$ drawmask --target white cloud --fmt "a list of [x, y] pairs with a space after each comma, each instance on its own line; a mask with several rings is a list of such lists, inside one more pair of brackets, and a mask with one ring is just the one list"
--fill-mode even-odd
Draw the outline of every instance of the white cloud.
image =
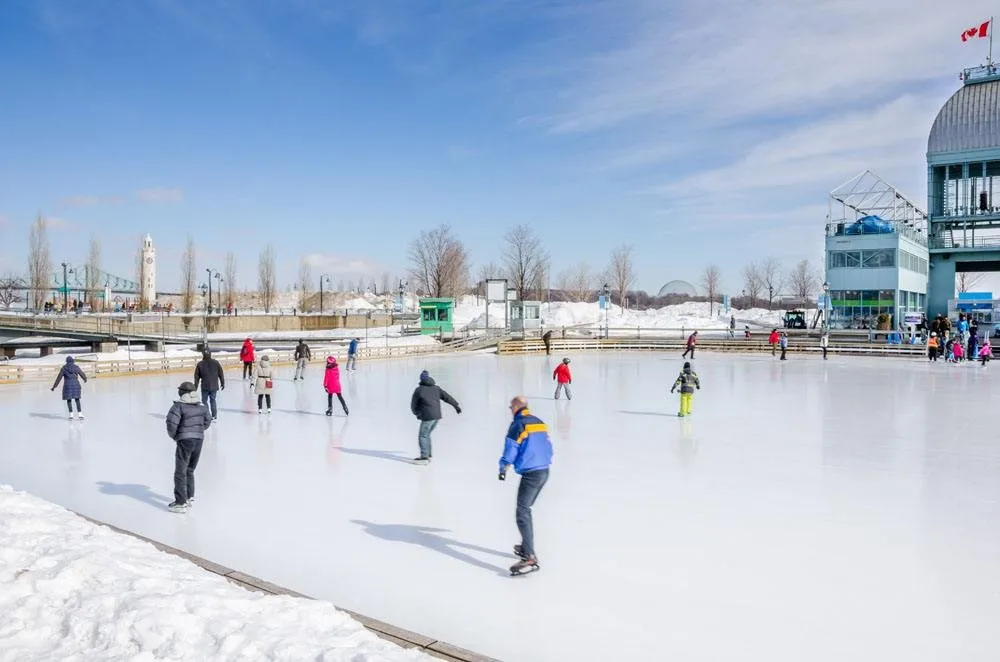
[[74, 195], [61, 199], [59, 205], [65, 207], [86, 207], [104, 204], [121, 204], [125, 200], [120, 196], [107, 196], [85, 195]]
[[317, 277], [324, 273], [333, 276], [359, 276], [366, 275], [370, 277], [380, 274], [383, 269], [376, 263], [362, 258], [312, 253], [307, 255], [303, 258], [310, 266]]
[[142, 202], [155, 204], [162, 203], [178, 203], [183, 201], [183, 193], [182, 189], [178, 188], [152, 187], [139, 190], [135, 192], [135, 198]]
[[73, 229], [76, 225], [71, 221], [63, 217], [51, 216], [45, 216], [45, 223], [49, 229], [56, 230], [66, 230]]

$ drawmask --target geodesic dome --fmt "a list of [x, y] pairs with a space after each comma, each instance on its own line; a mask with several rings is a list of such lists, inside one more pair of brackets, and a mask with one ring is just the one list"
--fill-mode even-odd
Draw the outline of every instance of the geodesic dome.
[[665, 284], [659, 291], [657, 296], [661, 297], [669, 295], [697, 296], [697, 290], [693, 285], [686, 281], [680, 280], [674, 280]]

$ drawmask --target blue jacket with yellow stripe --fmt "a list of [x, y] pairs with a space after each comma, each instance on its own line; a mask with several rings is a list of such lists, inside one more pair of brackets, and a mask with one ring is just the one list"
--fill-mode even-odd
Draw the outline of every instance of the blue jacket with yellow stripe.
[[548, 468], [552, 462], [553, 450], [546, 424], [536, 417], [526, 407], [517, 411], [506, 435], [504, 452], [499, 462], [501, 472], [506, 470], [506, 466], [513, 465], [515, 470], [519, 474]]

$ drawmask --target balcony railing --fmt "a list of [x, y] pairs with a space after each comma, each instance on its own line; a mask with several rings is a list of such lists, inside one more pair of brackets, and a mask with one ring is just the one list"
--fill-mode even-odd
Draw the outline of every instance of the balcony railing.
[[995, 236], [985, 237], [971, 237], [965, 238], [956, 234], [955, 236], [949, 237], [934, 237], [930, 239], [929, 248], [941, 250], [946, 249], [993, 249], [1000, 248], [1000, 237]]

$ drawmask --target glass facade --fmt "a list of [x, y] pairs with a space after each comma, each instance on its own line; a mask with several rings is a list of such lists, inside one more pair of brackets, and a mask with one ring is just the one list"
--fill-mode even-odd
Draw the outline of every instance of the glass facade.
[[829, 269], [842, 268], [892, 268], [896, 266], [896, 249], [875, 249], [873, 250], [833, 251], [829, 251], [827, 264]]
[[935, 166], [932, 171], [929, 200], [931, 216], [968, 216], [1000, 214], [1000, 160]]
[[849, 329], [874, 329], [879, 327], [879, 317], [883, 315], [888, 316], [889, 329], [897, 329], [906, 314], [924, 312], [926, 304], [926, 294], [897, 290], [830, 290], [832, 308], [830, 323], [832, 328]]

